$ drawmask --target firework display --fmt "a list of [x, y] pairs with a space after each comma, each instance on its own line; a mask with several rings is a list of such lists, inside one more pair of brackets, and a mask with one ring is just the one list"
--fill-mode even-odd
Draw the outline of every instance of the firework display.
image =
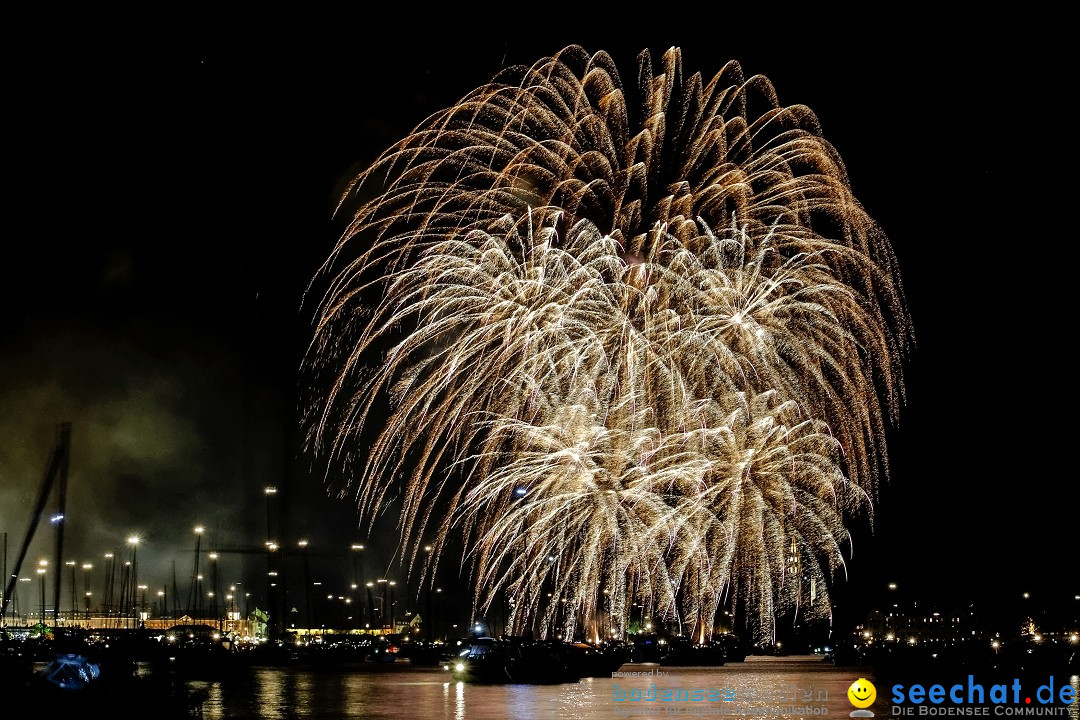
[[829, 588], [842, 571], [851, 518], [871, 518], [879, 482], [888, 475], [886, 431], [896, 423], [905, 396], [901, 369], [913, 339], [895, 256], [885, 235], [853, 195], [842, 161], [806, 105], [782, 106], [770, 82], [729, 61], [710, 80], [684, 72], [680, 49], [641, 54], [627, 84], [609, 54], [571, 46], [532, 65], [508, 67], [454, 105], [429, 117], [355, 178], [339, 206], [351, 222], [311, 286], [316, 320], [304, 367], [314, 381], [303, 419], [310, 449], [323, 461], [330, 491], [355, 498], [362, 520], [371, 521], [389, 506], [399, 507], [404, 553], [428, 579], [451, 547], [462, 548], [478, 612], [505, 601], [511, 631], [561, 637], [622, 635], [640, 610], [708, 639], [719, 608], [736, 609], [760, 638], [770, 638], [776, 618], [792, 612], [808, 619], [829, 614]]

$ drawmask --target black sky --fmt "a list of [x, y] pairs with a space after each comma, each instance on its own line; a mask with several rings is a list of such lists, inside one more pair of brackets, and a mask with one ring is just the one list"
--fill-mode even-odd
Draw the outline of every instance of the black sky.
[[[891, 580], [921, 596], [989, 602], [1029, 591], [1059, 599], [1079, 592], [1075, 570], [1077, 501], [1068, 422], [1072, 385], [1072, 304], [1062, 300], [1067, 288], [1075, 150], [1069, 140], [1065, 67], [1051, 35], [1038, 42], [1024, 20], [986, 18], [859, 27], [801, 18], [692, 32], [647, 31], [464, 32], [388, 34], [366, 26], [325, 38], [229, 32], [210, 24], [188, 33], [66, 36], [8, 50], [8, 224], [0, 275], [0, 529], [9, 535], [9, 558], [23, 534], [58, 422], [74, 422], [68, 546], [88, 558], [119, 547], [132, 531], [147, 536], [146, 561], [162, 568], [175, 559], [184, 580], [194, 524], [205, 523], [222, 545], [257, 544], [265, 532], [264, 485], [288, 486], [293, 534], [338, 548], [358, 538], [349, 504], [327, 500], [295, 451], [296, 366], [309, 334], [301, 304], [304, 287], [337, 238], [332, 211], [343, 181], [428, 115], [452, 103], [508, 63], [531, 63], [571, 42], [612, 53], [630, 76], [637, 50], [682, 46], [685, 70], [710, 77], [730, 58], [771, 79], [783, 104], [808, 104], [846, 163], [855, 194], [887, 233], [899, 258], [918, 343], [907, 369], [908, 403], [890, 443], [893, 479], [882, 491], [874, 535], [857, 538], [844, 602], [868, 600]], [[385, 571], [392, 542], [367, 561]], [[47, 542], [30, 555], [51, 558]]]

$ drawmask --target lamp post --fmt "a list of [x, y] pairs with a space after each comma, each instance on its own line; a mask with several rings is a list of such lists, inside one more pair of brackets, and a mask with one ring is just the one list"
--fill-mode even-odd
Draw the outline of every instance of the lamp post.
[[[350, 549], [353, 553], [353, 584], [358, 583], [363, 576], [363, 568], [362, 553], [365, 549], [365, 545], [358, 543], [353, 543], [350, 547]], [[359, 561], [359, 570], [358, 567], [358, 559]]]
[[434, 578], [426, 576], [428, 572], [432, 572], [431, 567], [431, 560], [433, 548], [430, 544], [423, 547], [426, 554], [427, 571], [425, 574], [426, 586], [426, 607], [424, 621], [423, 623], [428, 629], [426, 634], [428, 643], [431, 644], [434, 638], [434, 632], [432, 612], [432, 599], [431, 588]]
[[42, 626], [45, 624], [46, 610], [46, 596], [45, 577], [48, 561], [43, 559], [39, 561], [37, 570], [40, 580], [40, 613]]
[[[274, 629], [274, 620], [271, 616], [272, 596], [276, 589], [277, 570], [269, 569], [267, 573], [267, 596], [268, 600], [267, 617], [266, 623], [268, 636], [272, 638], [276, 636]], [[268, 556], [268, 567], [271, 567], [271, 557], [274, 552], [278, 550], [278, 545], [272, 541], [267, 544]]]
[[389, 581], [388, 585], [390, 586], [390, 633], [396, 633], [395, 615], [395, 605], [394, 592], [396, 581]]
[[73, 621], [77, 616], [76, 585], [76, 570], [77, 564], [75, 560], [65, 561], [65, 565], [71, 567], [71, 617]]
[[[22, 615], [22, 611], [19, 607], [19, 602], [18, 585], [16, 585], [12, 595], [12, 622], [15, 622], [16, 615]], [[32, 583], [32, 577], [22, 577], [18, 578], [18, 582], [28, 583]], [[32, 601], [27, 603], [28, 607], [26, 612], [27, 616], [32, 615]], [[29, 587], [23, 595], [29, 600]]]
[[221, 630], [221, 616], [219, 612], [218, 601], [218, 597], [220, 593], [219, 584], [218, 561], [218, 553], [212, 552], [207, 555], [211, 563], [211, 591], [209, 595], [212, 599], [211, 604], [211, 612], [218, 625], [219, 631]]
[[127, 626], [129, 617], [129, 610], [131, 603], [131, 595], [134, 591], [131, 581], [131, 560], [124, 562], [120, 569], [119, 588], [119, 597], [117, 603], [117, 614], [116, 627]]
[[[442, 598], [441, 596], [435, 604], [435, 614], [439, 616], [437, 620], [442, 620], [442, 611], [443, 605]], [[435, 587], [435, 596], [443, 592], [443, 587]], [[431, 623], [433, 631], [437, 623], [433, 616]], [[446, 638], [446, 633], [444, 633], [440, 636], [445, 640]]]
[[137, 535], [133, 535], [128, 538], [127, 542], [132, 546], [131, 579], [130, 585], [132, 590], [130, 601], [133, 605], [136, 601], [136, 591], [138, 587], [137, 562], [137, 549], [140, 539]]
[[204, 526], [195, 526], [192, 531], [196, 536], [196, 545], [192, 573], [190, 581], [188, 602], [187, 603], [187, 614], [194, 619], [198, 617], [202, 602], [201, 597], [202, 593], [200, 581], [202, 576], [199, 573], [199, 569], [201, 557], [201, 537], [204, 532]]
[[273, 567], [273, 553], [277, 546], [272, 539], [272, 499], [277, 493], [277, 488], [273, 486], [268, 486], [263, 489], [266, 501], [266, 545], [267, 549], [266, 564], [267, 579], [266, 592], [267, 618], [267, 630], [270, 637], [274, 637], [275, 633], [273, 629], [277, 619], [274, 607], [274, 590], [275, 584], [272, 578], [277, 575]]
[[386, 629], [386, 612], [388, 607], [387, 596], [388, 591], [387, 580], [381, 577], [377, 582], [381, 584], [381, 596], [380, 615], [379, 619], [381, 628]]
[[115, 572], [114, 553], [105, 553], [103, 596], [101, 602], [101, 610], [107, 615], [109, 614], [113, 599], [112, 595]]
[[[358, 587], [363, 577], [363, 560], [362, 553], [366, 547], [360, 543], [354, 543], [349, 547], [352, 553], [353, 573], [351, 589], [355, 591]], [[362, 606], [362, 600], [357, 610], [361, 617], [363, 617]]]
[[309, 634], [313, 626], [312, 621], [311, 598], [310, 592], [312, 587], [310, 579], [308, 547], [308, 542], [305, 538], [298, 541], [298, 545], [302, 552], [304, 576], [304, 589], [305, 619], [307, 630]]
[[89, 587], [89, 573], [93, 568], [93, 564], [89, 563], [83, 563], [82, 568], [84, 575], [84, 593], [86, 605], [86, 610], [85, 617], [88, 621], [90, 614], [90, 606], [89, 604], [91, 595]]
[[374, 610], [375, 606], [373, 594], [374, 583], [369, 581], [366, 585], [367, 607], [368, 611], [368, 625], [374, 625], [375, 621], [374, 616]]

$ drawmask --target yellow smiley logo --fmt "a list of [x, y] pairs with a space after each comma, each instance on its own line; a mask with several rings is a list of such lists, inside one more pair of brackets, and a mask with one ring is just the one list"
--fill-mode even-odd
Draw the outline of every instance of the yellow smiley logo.
[[876, 698], [876, 689], [874, 685], [864, 678], [858, 678], [849, 688], [847, 692], [849, 700], [854, 707], [862, 709], [866, 708], [873, 704]]

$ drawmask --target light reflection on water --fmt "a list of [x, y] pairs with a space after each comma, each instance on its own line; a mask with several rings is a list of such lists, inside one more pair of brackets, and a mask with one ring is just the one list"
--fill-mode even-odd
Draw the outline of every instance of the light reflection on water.
[[[207, 690], [209, 696], [203, 707], [203, 717], [207, 720], [251, 718], [368, 718], [373, 720], [408, 717], [474, 720], [517, 718], [561, 718], [572, 719], [663, 716], [670, 717], [720, 716], [720, 705], [756, 707], [764, 716], [769, 710], [792, 705], [821, 708], [820, 717], [847, 718], [852, 708], [846, 697], [847, 687], [860, 677], [874, 678], [862, 668], [840, 668], [812, 659], [750, 657], [746, 662], [706, 668], [661, 667], [653, 664], [628, 664], [622, 671], [662, 671], [669, 674], [659, 677], [584, 678], [578, 683], [554, 685], [482, 685], [453, 682], [441, 668], [402, 667], [375, 671], [367, 668], [260, 668], [235, 678], [190, 683], [190, 688]], [[658, 692], [696, 689], [734, 689], [742, 698], [729, 703], [684, 701], [658, 702], [615, 700], [617, 689], [634, 697], [634, 690], [648, 694], [654, 682]], [[777, 699], [794, 690], [811, 691], [818, 700], [812, 702], [778, 699], [769, 701], [744, 699], [751, 693], [773, 692]], [[880, 701], [872, 708], [879, 717], [888, 716], [889, 708]]]
[[[584, 678], [578, 683], [554, 685], [482, 685], [453, 682], [441, 668], [415, 667], [261, 668], [235, 678], [188, 684], [209, 692], [202, 713], [207, 720], [262, 718], [288, 720], [304, 718], [362, 718], [376, 720], [406, 717], [472, 720], [519, 718], [579, 719], [633, 717], [655, 717], [804, 718], [827, 718], [849, 720], [853, 708], [846, 695], [850, 684], [862, 676], [874, 684], [875, 674], [866, 667], [837, 667], [813, 658], [749, 657], [746, 662], [706, 668], [661, 667], [653, 664], [627, 664], [621, 671], [664, 671], [667, 676], [655, 677]], [[734, 702], [629, 700], [637, 690], [648, 697], [654, 683], [657, 691], [732, 689], [737, 693]], [[889, 687], [877, 687], [877, 700], [870, 708], [879, 720], [893, 717]], [[1078, 704], [1073, 702], [1066, 717], [1078, 720]], [[1079, 677], [1071, 676], [1068, 682], [1078, 691]], [[619, 690], [627, 700], [615, 700]], [[761, 696], [772, 691], [772, 700]]]

